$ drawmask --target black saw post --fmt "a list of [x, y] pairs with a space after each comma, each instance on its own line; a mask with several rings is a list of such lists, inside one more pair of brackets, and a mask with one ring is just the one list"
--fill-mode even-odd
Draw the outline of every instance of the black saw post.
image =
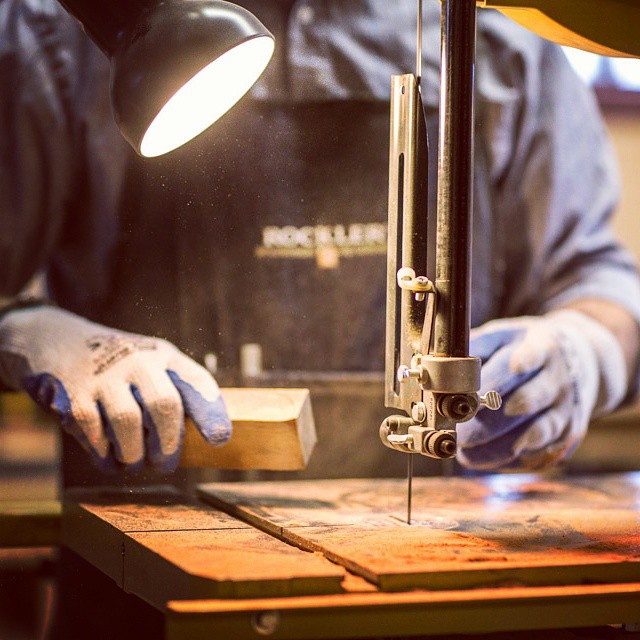
[[438, 294], [437, 311], [434, 330], [434, 355], [466, 358], [469, 354], [473, 177], [474, 78], [476, 31], [476, 0], [442, 0], [441, 37], [441, 73], [440, 122], [438, 162], [437, 238], [436, 261], [436, 287]]

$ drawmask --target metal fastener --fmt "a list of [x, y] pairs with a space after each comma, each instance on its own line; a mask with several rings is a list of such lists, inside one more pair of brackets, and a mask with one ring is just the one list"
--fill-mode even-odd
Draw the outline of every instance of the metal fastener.
[[273, 634], [278, 628], [280, 621], [280, 612], [271, 610], [271, 611], [256, 612], [252, 617], [251, 623], [253, 628], [259, 635], [263, 635], [265, 636]]
[[502, 399], [498, 392], [493, 390], [488, 392], [480, 397], [480, 402], [486, 407], [491, 410], [497, 410], [501, 408], [502, 404]]
[[404, 382], [410, 379], [420, 379], [422, 374], [422, 368], [410, 368], [405, 365], [401, 365], [397, 371], [397, 378], [399, 382]]
[[412, 417], [415, 422], [421, 423], [425, 421], [427, 416], [427, 411], [425, 403], [421, 402], [416, 403], [412, 405], [411, 413]]

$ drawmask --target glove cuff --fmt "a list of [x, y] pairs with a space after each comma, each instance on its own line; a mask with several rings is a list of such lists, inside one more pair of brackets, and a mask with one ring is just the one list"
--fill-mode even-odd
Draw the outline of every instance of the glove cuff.
[[9, 313], [13, 311], [43, 306], [52, 306], [50, 301], [42, 297], [30, 295], [20, 295], [4, 303], [0, 303], [0, 321]]
[[29, 371], [29, 364], [27, 355], [29, 344], [33, 339], [33, 335], [26, 335], [20, 329], [20, 322], [16, 325], [14, 318], [22, 314], [13, 314], [13, 312], [23, 311], [30, 313], [29, 309], [35, 309], [34, 313], [39, 313], [40, 308], [53, 306], [44, 298], [23, 294], [9, 300], [5, 299], [0, 302], [0, 391], [18, 391], [22, 389], [22, 379]]
[[598, 385], [597, 394], [591, 417], [596, 418], [611, 412], [623, 401], [626, 396], [629, 383], [629, 379], [623, 350], [618, 340], [612, 332], [599, 322], [581, 311], [570, 309], [549, 312], [547, 316], [565, 327], [569, 337], [575, 340], [576, 332], [586, 340], [591, 348], [595, 357], [598, 369]]

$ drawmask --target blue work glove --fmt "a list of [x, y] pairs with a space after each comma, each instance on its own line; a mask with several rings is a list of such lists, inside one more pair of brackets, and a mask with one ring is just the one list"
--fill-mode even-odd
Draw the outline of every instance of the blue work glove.
[[570, 455], [584, 438], [590, 419], [611, 411], [623, 400], [628, 387], [628, 377], [622, 350], [615, 336], [602, 325], [581, 312], [563, 309], [540, 317], [525, 317], [492, 321], [472, 331], [470, 353], [482, 359], [481, 393], [494, 389], [502, 395], [503, 403], [499, 411], [490, 411], [483, 407], [472, 421], [458, 425], [458, 459], [464, 466], [482, 470], [513, 469], [539, 469], [561, 460]]
[[184, 427], [184, 414], [190, 417], [206, 441], [221, 446], [231, 437], [231, 424], [217, 384], [207, 371], [165, 340], [127, 333], [102, 326], [60, 309], [44, 306], [8, 312], [0, 321], [0, 380], [11, 389], [24, 389], [41, 407], [56, 414], [65, 430], [75, 437], [103, 469], [113, 468], [116, 462], [134, 471], [146, 461], [164, 472], [175, 470], [179, 460]]

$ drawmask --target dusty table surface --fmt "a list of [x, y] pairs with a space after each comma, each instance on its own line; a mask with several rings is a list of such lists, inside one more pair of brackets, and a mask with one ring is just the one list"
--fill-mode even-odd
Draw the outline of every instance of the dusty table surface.
[[640, 581], [640, 473], [556, 480], [524, 475], [507, 475], [470, 478], [414, 478], [412, 526], [406, 525], [406, 486], [403, 480], [346, 480], [263, 483], [235, 485], [209, 484], [198, 487], [202, 499], [232, 515], [303, 549], [318, 552], [384, 590], [469, 588], [504, 584], [545, 585]]
[[575, 627], [634, 622], [640, 613], [639, 544], [640, 474], [552, 480], [528, 476], [498, 476], [468, 479], [416, 479], [414, 499], [415, 525], [404, 524], [406, 486], [402, 480], [354, 480], [202, 485], [199, 492], [208, 503], [189, 500], [172, 490], [118, 494], [95, 492], [90, 496], [75, 496], [64, 506], [65, 543], [127, 590], [164, 612], [167, 639], [256, 638], [268, 631], [274, 639], [403, 636]]

